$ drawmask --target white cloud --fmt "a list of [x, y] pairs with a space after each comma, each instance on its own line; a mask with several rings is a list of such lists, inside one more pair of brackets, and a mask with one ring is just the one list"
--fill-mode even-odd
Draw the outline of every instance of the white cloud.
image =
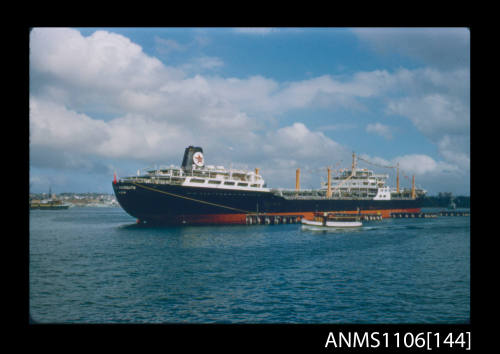
[[339, 144], [327, 137], [321, 132], [310, 131], [303, 123], [296, 122], [291, 125], [279, 129], [275, 132], [269, 133], [266, 139], [267, 143], [264, 147], [264, 151], [272, 156], [278, 157], [286, 155], [293, 159], [298, 158], [305, 159], [309, 158], [313, 159], [323, 155], [326, 160], [331, 154], [339, 155], [339, 152], [344, 150]]
[[280, 104], [274, 100], [274, 95], [279, 89], [279, 85], [276, 81], [260, 76], [251, 76], [246, 79], [214, 77], [207, 78], [207, 83], [211, 90], [211, 94], [220, 102], [224, 102], [227, 104], [248, 112], [272, 112], [279, 111], [276, 106]]
[[124, 36], [104, 31], [97, 31], [90, 36], [84, 38], [77, 30], [62, 28], [36, 28], [31, 31], [30, 38], [30, 92], [35, 95], [44, 97], [49, 100], [56, 100], [81, 111], [90, 106], [106, 106], [108, 110], [123, 113], [120, 98], [123, 91], [155, 92], [164, 82], [182, 78], [183, 74], [180, 70], [165, 66], [157, 59], [146, 55], [140, 46], [132, 42]]
[[446, 133], [461, 134], [467, 134], [470, 128], [469, 113], [468, 107], [456, 98], [439, 94], [431, 94], [420, 97], [408, 97], [391, 101], [388, 106], [388, 112], [405, 116], [409, 118], [412, 122], [421, 132], [430, 137], [439, 137]]
[[425, 64], [446, 69], [453, 67], [459, 67], [468, 66], [470, 59], [470, 31], [466, 28], [357, 28], [351, 30], [362, 42], [367, 44], [377, 52], [383, 55], [393, 53], [397, 53], [423, 61]]
[[440, 154], [449, 162], [458, 164], [462, 168], [470, 168], [469, 148], [470, 142], [470, 112], [468, 107], [461, 101], [455, 97], [438, 94], [433, 94], [420, 97], [408, 97], [397, 100], [391, 101], [388, 106], [388, 112], [404, 116], [411, 120], [415, 127], [437, 145]]
[[103, 140], [107, 138], [107, 134], [106, 123], [102, 121], [93, 119], [84, 114], [80, 114], [69, 110], [62, 106], [54, 103], [41, 100], [31, 97], [30, 100], [30, 143], [34, 145], [43, 145], [50, 146], [57, 149], [63, 149], [69, 151], [80, 151], [86, 153], [94, 153], [97, 145]]
[[386, 169], [386, 173], [391, 167], [394, 172], [396, 167], [399, 163], [400, 172], [407, 175], [412, 175], [414, 174], [419, 177], [431, 175], [435, 176], [444, 174], [455, 173], [455, 174], [460, 172], [458, 166], [442, 161], [437, 161], [428, 155], [418, 154], [410, 154], [399, 156], [389, 160], [375, 156], [371, 156], [366, 154], [360, 154], [361, 164], [364, 164], [364, 161], [369, 161], [370, 168], [379, 168]]
[[426, 155], [418, 154], [411, 154], [402, 156], [395, 159], [399, 164], [400, 169], [408, 173], [423, 176], [430, 174], [439, 174], [451, 172], [457, 172], [457, 167], [447, 163], [443, 162], [437, 162], [432, 158]]
[[[195, 58], [190, 65], [195, 69], [197, 68], [201, 70], [205, 70], [208, 69], [210, 70], [218, 68], [223, 66], [225, 64], [224, 63], [220, 58], [207, 56], [200, 56], [202, 57]], [[191, 67], [188, 69], [193, 70]]]
[[444, 135], [440, 140], [438, 146], [439, 151], [444, 158], [451, 163], [466, 171], [470, 171], [470, 137], [466, 135]]
[[[419, 131], [438, 147], [440, 155], [448, 162], [468, 170], [470, 165], [469, 151], [470, 137], [470, 75], [468, 54], [470, 37], [467, 29], [355, 29], [354, 32], [363, 40], [373, 45], [378, 51], [388, 53], [398, 52], [421, 59], [431, 66], [410, 70], [402, 68], [391, 74], [386, 72], [360, 73], [355, 75], [363, 84], [385, 96], [386, 108], [385, 113], [402, 116], [410, 120]], [[374, 133], [376, 126], [366, 127]]]
[[407, 188], [411, 187], [412, 176], [415, 176], [415, 182], [418, 188], [423, 188], [428, 191], [431, 195], [444, 191], [452, 191], [462, 193], [467, 192], [462, 188], [468, 188], [468, 175], [469, 171], [461, 168], [455, 164], [442, 161], [438, 161], [427, 155], [419, 154], [409, 154], [396, 157], [390, 160], [385, 159], [375, 156], [370, 156], [366, 154], [360, 154], [361, 158], [370, 162], [368, 165], [362, 159], [357, 166], [363, 167], [367, 167], [376, 171], [389, 175], [389, 184], [395, 187], [396, 179], [396, 167], [399, 163], [400, 181], [401, 187]]
[[31, 33], [30, 48], [30, 63], [32, 70], [52, 75], [61, 81], [84, 87], [118, 89], [122, 87], [135, 88], [157, 86], [163, 81], [172, 77], [175, 70], [169, 70], [157, 59], [146, 55], [140, 46], [132, 42], [126, 37], [105, 31], [97, 31], [88, 37], [84, 37], [76, 30], [63, 28], [45, 29], [34, 28]]
[[267, 35], [274, 32], [278, 31], [280, 30], [275, 28], [259, 27], [241, 27], [239, 28], [235, 28], [234, 31], [235, 33], [253, 35]]
[[342, 131], [356, 129], [357, 127], [357, 125], [352, 123], [340, 123], [336, 124], [330, 124], [319, 127], [319, 130], [322, 131]]
[[365, 129], [368, 133], [374, 133], [383, 137], [388, 140], [392, 139], [392, 132], [390, 127], [381, 123], [377, 122], [378, 123], [368, 124]]
[[171, 52], [182, 52], [187, 50], [189, 46], [190, 45], [178, 43], [180, 42], [167, 38], [162, 38], [158, 36], [155, 36], [154, 39], [156, 46], [156, 50], [161, 54], [166, 55], [164, 54], [168, 54]]
[[[69, 162], [86, 157], [121, 158], [140, 159], [146, 161], [172, 155], [171, 151], [166, 148], [165, 141], [179, 148], [184, 145], [184, 139], [189, 139], [191, 135], [190, 131], [181, 126], [153, 120], [143, 116], [129, 115], [109, 121], [95, 120], [84, 114], [79, 114], [60, 105], [30, 97], [30, 143], [32, 150], [41, 149], [61, 151], [60, 157], [69, 161], [64, 166], [85, 165], [81, 161], [77, 164]], [[41, 162], [34, 153], [31, 160], [35, 164], [40, 164]]]
[[326, 167], [342, 160], [346, 161], [350, 157], [350, 152], [338, 143], [327, 137], [322, 132], [310, 130], [304, 123], [296, 122], [290, 125], [269, 132], [264, 136], [257, 138], [258, 149], [253, 152], [257, 156], [265, 156], [265, 159], [253, 159], [254, 163], [265, 175], [269, 185], [275, 187], [293, 188], [295, 181], [295, 169], [301, 168], [301, 188], [317, 188], [322, 177], [326, 179]]
[[[251, 125], [245, 115], [235, 116], [207, 116], [200, 119], [201, 128], [169, 123], [131, 114], [105, 122], [92, 119], [84, 114], [79, 114], [56, 104], [44, 102], [32, 97], [30, 101], [31, 110], [30, 123], [30, 132], [31, 162], [34, 166], [73, 169], [96, 170], [98, 166], [108, 172], [109, 168], [94, 163], [94, 158], [141, 160], [148, 164], [177, 161], [187, 143], [192, 142], [203, 146], [213, 164], [229, 164], [233, 162], [235, 152], [244, 157], [247, 162], [266, 170], [268, 179], [281, 186], [285, 183], [291, 184], [293, 177], [288, 169], [303, 166], [317, 166], [341, 159], [341, 155], [346, 153], [344, 148], [320, 132], [311, 131], [302, 123], [296, 123], [262, 135], [250, 132], [245, 128]], [[228, 151], [227, 146], [238, 146]], [[211, 136], [218, 137], [212, 140]]]
[[[295, 178], [281, 173], [279, 167], [310, 166], [317, 167], [341, 160], [348, 161], [350, 153], [337, 142], [299, 122], [277, 128], [268, 124], [277, 116], [295, 109], [344, 107], [352, 111], [367, 109], [367, 100], [378, 100], [386, 105], [386, 113], [402, 116], [410, 120], [418, 130], [436, 144], [446, 164], [421, 156], [411, 160], [419, 162], [420, 166], [407, 165], [417, 173], [451, 170], [453, 166], [467, 167], [470, 163], [467, 146], [469, 130], [469, 70], [462, 68], [445, 71], [428, 68], [409, 70], [359, 72], [349, 76], [324, 75], [302, 81], [282, 82], [259, 75], [243, 78], [200, 75], [188, 76], [186, 72], [221, 68], [225, 63], [217, 57], [200, 56], [176, 68], [167, 66], [156, 58], [146, 55], [140, 46], [123, 36], [105, 31], [98, 31], [87, 37], [72, 29], [35, 28], [31, 33], [30, 50], [30, 142], [33, 149], [32, 163], [42, 166], [49, 154], [60, 161], [51, 165], [93, 167], [86, 160], [97, 158], [131, 158], [149, 163], [178, 159], [185, 146], [191, 144], [202, 145], [208, 153], [220, 161], [230, 161], [237, 154], [249, 162], [267, 168], [271, 178]], [[190, 45], [166, 39], [156, 38], [156, 45], [167, 51], [186, 51]], [[367, 125], [365, 130], [391, 138], [391, 127], [378, 123]], [[333, 120], [327, 127], [336, 128], [341, 126]], [[342, 127], [353, 127], [359, 125], [354, 121]], [[98, 119], [95, 112], [106, 117]], [[257, 29], [265, 34], [268, 29]]]

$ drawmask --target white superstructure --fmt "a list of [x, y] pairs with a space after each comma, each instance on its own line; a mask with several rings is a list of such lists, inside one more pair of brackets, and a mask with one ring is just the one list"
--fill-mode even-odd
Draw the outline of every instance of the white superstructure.
[[193, 161], [192, 168], [188, 170], [173, 166], [151, 169], [146, 170], [146, 173], [141, 175], [139, 170], [138, 176], [130, 177], [126, 177], [122, 180], [132, 180], [136, 182], [158, 184], [174, 184], [191, 187], [226, 189], [237, 190], [260, 191], [270, 191], [265, 186], [265, 182], [261, 175], [256, 171], [251, 171], [236, 169], [227, 169], [222, 166], [204, 165], [203, 156], [201, 152], [196, 152], [193, 156]]
[[[332, 176], [331, 181], [332, 197], [351, 197], [368, 198], [390, 200], [391, 196], [391, 188], [386, 186], [386, 180], [389, 176], [386, 174], [376, 174], [372, 171], [367, 169], [355, 169], [353, 174], [353, 170], [342, 170], [338, 176]], [[322, 189], [327, 189], [327, 182], [322, 182]]]

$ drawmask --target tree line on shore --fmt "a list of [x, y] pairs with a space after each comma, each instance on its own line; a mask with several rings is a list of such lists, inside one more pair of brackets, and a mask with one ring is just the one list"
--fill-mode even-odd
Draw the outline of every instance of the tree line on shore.
[[449, 192], [439, 192], [437, 196], [423, 196], [423, 207], [449, 207], [453, 203], [456, 208], [470, 208], [470, 196], [454, 196]]

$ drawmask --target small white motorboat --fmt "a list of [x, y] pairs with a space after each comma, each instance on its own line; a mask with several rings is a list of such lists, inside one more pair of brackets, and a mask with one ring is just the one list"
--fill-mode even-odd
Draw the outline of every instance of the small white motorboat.
[[316, 228], [350, 228], [361, 227], [362, 223], [358, 214], [348, 214], [326, 213], [315, 213], [312, 221], [304, 218], [301, 221], [302, 225], [309, 226]]

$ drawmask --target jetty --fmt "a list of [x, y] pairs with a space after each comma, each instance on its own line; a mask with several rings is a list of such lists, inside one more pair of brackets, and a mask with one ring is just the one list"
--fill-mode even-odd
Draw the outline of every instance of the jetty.
[[[300, 223], [303, 216], [301, 215], [268, 215], [264, 213], [262, 214], [246, 214], [246, 225], [265, 225], [288, 224], [295, 224]], [[394, 212], [390, 214], [390, 218], [428, 218], [447, 217], [470, 216], [470, 211], [443, 210], [436, 212]], [[360, 220], [365, 221], [380, 221], [383, 219], [382, 215], [377, 213], [377, 214], [360, 214]], [[345, 216], [352, 216], [352, 213], [346, 213]], [[341, 216], [345, 214], [335, 214]]]
[[255, 224], [257, 225], [261, 224], [265, 225], [284, 224], [295, 224], [300, 222], [302, 215], [277, 215], [255, 214], [248, 214], [246, 217], [246, 224], [251, 225]]
[[470, 211], [439, 211], [437, 212], [421, 212], [417, 213], [407, 212], [395, 212], [390, 214], [391, 218], [435, 218], [439, 216], [470, 216]]
[[[300, 223], [303, 216], [301, 215], [269, 215], [265, 214], [246, 214], [246, 225], [265, 225], [288, 224], [295, 224]], [[363, 214], [359, 216], [361, 221], [371, 221], [382, 220], [382, 214]], [[338, 216], [346, 216], [351, 217], [357, 214], [349, 213], [334, 213]]]

